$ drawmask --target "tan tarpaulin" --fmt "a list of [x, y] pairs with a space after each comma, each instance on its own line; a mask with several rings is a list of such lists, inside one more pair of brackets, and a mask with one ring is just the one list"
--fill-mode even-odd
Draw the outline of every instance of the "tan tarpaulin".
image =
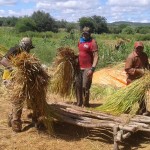
[[117, 66], [116, 68], [105, 68], [95, 72], [93, 75], [93, 82], [91, 83], [96, 84], [111, 85], [117, 87], [122, 87], [126, 86], [126, 74], [124, 70], [124, 68], [118, 69], [117, 70]]

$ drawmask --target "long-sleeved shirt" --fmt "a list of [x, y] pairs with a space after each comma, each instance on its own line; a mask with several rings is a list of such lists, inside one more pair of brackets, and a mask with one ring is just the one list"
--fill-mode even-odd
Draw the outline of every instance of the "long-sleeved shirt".
[[130, 54], [129, 55], [126, 60], [125, 69], [125, 70], [127, 74], [127, 84], [131, 83], [134, 80], [142, 76], [135, 70], [138, 69], [149, 69], [149, 63], [147, 54], [144, 52], [143, 52], [139, 55], [134, 51]]

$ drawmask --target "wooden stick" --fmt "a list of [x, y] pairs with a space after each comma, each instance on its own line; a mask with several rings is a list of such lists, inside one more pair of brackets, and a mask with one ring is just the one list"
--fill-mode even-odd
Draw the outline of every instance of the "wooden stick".
[[119, 143], [120, 142], [122, 141], [123, 130], [121, 130], [117, 132], [116, 139]]
[[150, 126], [146, 124], [138, 122], [129, 122], [128, 126], [129, 125], [135, 125], [146, 128], [149, 128]]
[[149, 118], [145, 118], [135, 117], [136, 118], [132, 118], [129, 120], [136, 122], [138, 122], [150, 124], [150, 116]]
[[126, 134], [122, 135], [122, 139], [124, 139], [128, 138], [131, 134], [131, 132], [127, 132]]
[[117, 138], [117, 133], [119, 128], [117, 127], [119, 126], [114, 126], [113, 129], [114, 143], [113, 150], [119, 150], [119, 148]]

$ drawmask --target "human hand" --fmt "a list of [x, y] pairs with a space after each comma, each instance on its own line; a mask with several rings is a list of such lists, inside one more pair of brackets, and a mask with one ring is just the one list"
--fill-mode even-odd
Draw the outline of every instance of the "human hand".
[[90, 69], [88, 70], [86, 75], [89, 77], [92, 77], [93, 73], [94, 72]]
[[140, 75], [144, 75], [145, 71], [144, 69], [136, 69], [136, 73], [138, 73]]

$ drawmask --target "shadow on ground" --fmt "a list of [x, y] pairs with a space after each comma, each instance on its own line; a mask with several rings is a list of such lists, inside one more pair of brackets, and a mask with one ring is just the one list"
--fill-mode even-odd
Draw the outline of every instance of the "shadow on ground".
[[[89, 129], [72, 125], [66, 123], [62, 123], [58, 122], [54, 124], [54, 130], [57, 137], [58, 138], [64, 139], [68, 141], [76, 140], [75, 141], [82, 139], [80, 138], [88, 138], [86, 139], [102, 142], [106, 144], [113, 144], [113, 133], [111, 129], [107, 128], [101, 128]], [[150, 133], [137, 132], [133, 134], [132, 134], [129, 138], [123, 141], [121, 142], [123, 143], [119, 143], [119, 146], [120, 150], [134, 150], [141, 149], [145, 148], [149, 143], [150, 145]]]
[[150, 142], [150, 133], [143, 132], [139, 131], [140, 132], [137, 132], [133, 134], [127, 139], [125, 140], [121, 143], [120, 142], [121, 147], [120, 150], [132, 150], [143, 149], [147, 147], [148, 144], [149, 146]]
[[[102, 103], [90, 103], [90, 107], [88, 108], [95, 108], [102, 105]], [[71, 104], [77, 106], [77, 102], [66, 102], [67, 104]]]
[[[60, 139], [62, 139], [66, 141], [78, 141], [84, 138], [85, 138], [92, 141], [102, 142], [106, 144], [112, 144], [113, 146], [113, 133], [111, 129], [107, 128], [97, 128], [93, 129], [89, 128], [85, 128], [73, 125], [70, 124], [57, 121], [55, 121], [53, 125], [54, 134], [55, 138]], [[129, 137], [129, 138], [123, 141], [119, 145], [120, 150], [134, 150], [141, 149], [145, 148], [149, 143], [150, 145], [150, 134], [141, 132], [137, 132], [133, 134]], [[31, 125], [31, 122], [25, 122], [27, 126], [24, 127], [23, 132], [29, 130], [29, 129], [34, 127], [32, 123]], [[41, 134], [48, 134], [46, 130], [44, 129], [42, 129], [38, 131]]]

